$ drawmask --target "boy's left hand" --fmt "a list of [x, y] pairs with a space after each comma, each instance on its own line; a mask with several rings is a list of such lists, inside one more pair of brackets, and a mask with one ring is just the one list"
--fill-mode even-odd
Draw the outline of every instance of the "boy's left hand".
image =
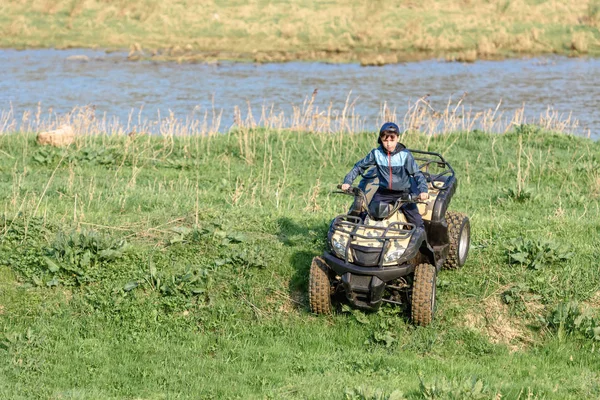
[[427, 193], [420, 193], [418, 197], [418, 198], [420, 201], [424, 201], [428, 199], [429, 198], [429, 194]]

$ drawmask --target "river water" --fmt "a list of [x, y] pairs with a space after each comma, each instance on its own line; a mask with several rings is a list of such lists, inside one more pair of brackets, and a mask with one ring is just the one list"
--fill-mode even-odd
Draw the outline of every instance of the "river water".
[[449, 102], [451, 111], [458, 105], [460, 114], [481, 112], [498, 108], [497, 115], [503, 114], [508, 122], [521, 108], [526, 122], [536, 122], [540, 120], [567, 121], [568, 131], [598, 139], [600, 131], [600, 59], [550, 57], [496, 61], [479, 61], [473, 64], [451, 63], [435, 60], [376, 67], [364, 67], [354, 64], [305, 63], [263, 64], [222, 62], [217, 64], [188, 64], [127, 61], [127, 54], [88, 50], [51, 50], [0, 50], [0, 108], [5, 120], [12, 117], [17, 123], [28, 110], [42, 109], [44, 115], [65, 114], [77, 106], [93, 106], [95, 114], [125, 121], [133, 114], [138, 119], [164, 118], [171, 110], [176, 118], [198, 118], [206, 111], [222, 113], [218, 126], [218, 131], [226, 131], [235, 123], [234, 110], [237, 105], [245, 119], [249, 104], [257, 123], [263, 106], [290, 117], [317, 89], [313, 104], [323, 113], [330, 107], [339, 114], [349, 101], [351, 111], [365, 129], [374, 130], [383, 119], [382, 110], [384, 104], [397, 114], [399, 120], [417, 104], [433, 113], [446, 111]]

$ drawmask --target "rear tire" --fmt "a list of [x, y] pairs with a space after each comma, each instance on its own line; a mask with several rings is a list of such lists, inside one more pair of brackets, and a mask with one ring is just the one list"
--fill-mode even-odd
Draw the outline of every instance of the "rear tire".
[[309, 280], [309, 301], [311, 311], [316, 314], [331, 314], [332, 310], [331, 295], [331, 283], [329, 277], [329, 267], [323, 259], [322, 257], [314, 257], [311, 264]]
[[443, 265], [443, 269], [459, 269], [465, 264], [468, 254], [470, 246], [470, 220], [464, 213], [448, 211], [446, 215], [446, 220], [448, 225], [449, 247], [449, 253]]
[[414, 274], [414, 278], [411, 301], [411, 318], [414, 324], [421, 326], [428, 326], [432, 321], [434, 316], [435, 310], [436, 285], [437, 271], [434, 265], [424, 263], [416, 266]]

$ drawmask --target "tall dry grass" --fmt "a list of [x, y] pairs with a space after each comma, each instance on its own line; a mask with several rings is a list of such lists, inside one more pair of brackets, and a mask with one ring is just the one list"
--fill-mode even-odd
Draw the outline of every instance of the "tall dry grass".
[[408, 102], [405, 109], [391, 108], [386, 102], [381, 105], [378, 115], [374, 118], [360, 115], [357, 111], [356, 99], [349, 93], [344, 104], [336, 106], [331, 102], [325, 109], [315, 104], [316, 91], [301, 103], [293, 105], [287, 114], [274, 105], [260, 107], [260, 115], [255, 115], [253, 106], [249, 102], [246, 108], [234, 107], [232, 114], [233, 126], [223, 126], [224, 110], [213, 108], [209, 110], [196, 109], [184, 118], [177, 118], [171, 110], [165, 115], [158, 111], [153, 118], [144, 117], [143, 109], [131, 110], [126, 120], [98, 112], [93, 106], [76, 107], [68, 113], [59, 114], [50, 109], [44, 110], [40, 104], [35, 110], [28, 110], [18, 115], [12, 108], [0, 111], [0, 134], [19, 132], [36, 132], [55, 129], [64, 125], [71, 125], [78, 136], [97, 135], [144, 135], [148, 134], [164, 136], [212, 136], [220, 132], [237, 131], [239, 144], [243, 154], [251, 158], [253, 153], [249, 132], [257, 128], [325, 133], [355, 133], [377, 130], [384, 122], [393, 121], [409, 131], [419, 131], [428, 135], [446, 134], [452, 132], [477, 130], [489, 133], [505, 133], [519, 125], [536, 125], [545, 130], [591, 137], [591, 132], [580, 127], [579, 122], [571, 113], [562, 113], [550, 107], [536, 117], [527, 112], [525, 104], [515, 110], [503, 108], [502, 100], [493, 108], [478, 110], [464, 103], [464, 96], [455, 101], [450, 98], [443, 109], [436, 109], [429, 100], [429, 95], [420, 98], [413, 102]]

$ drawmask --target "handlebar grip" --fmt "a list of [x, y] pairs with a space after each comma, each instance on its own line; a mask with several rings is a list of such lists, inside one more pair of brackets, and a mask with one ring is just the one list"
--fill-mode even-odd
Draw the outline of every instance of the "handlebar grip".
[[338, 183], [337, 188], [347, 193], [355, 193], [355, 192], [357, 188], [352, 186], [349, 186], [348, 189], [344, 190], [342, 189], [343, 185], [344, 184], [339, 184]]

